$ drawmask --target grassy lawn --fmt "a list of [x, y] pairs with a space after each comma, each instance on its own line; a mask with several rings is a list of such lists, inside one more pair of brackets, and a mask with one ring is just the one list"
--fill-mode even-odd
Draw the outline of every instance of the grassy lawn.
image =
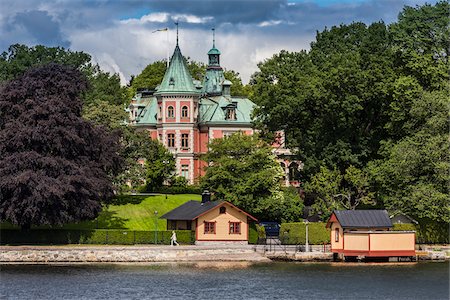
[[[166, 219], [159, 219], [159, 217], [178, 206], [190, 200], [201, 200], [201, 195], [187, 194], [179, 194], [177, 195], [167, 195], [167, 200], [164, 195], [140, 196], [122, 196], [117, 198], [114, 205], [107, 205], [96, 220], [82, 222], [75, 224], [69, 224], [64, 226], [65, 229], [118, 229], [141, 230], [155, 230], [155, 219], [158, 223], [158, 230], [166, 230]], [[2, 224], [1, 228], [12, 228], [7, 224]], [[155, 217], [155, 211], [159, 212]]]

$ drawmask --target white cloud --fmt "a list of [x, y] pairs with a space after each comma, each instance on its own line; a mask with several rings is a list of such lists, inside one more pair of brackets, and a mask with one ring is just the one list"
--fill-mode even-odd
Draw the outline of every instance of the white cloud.
[[159, 12], [157, 13], [153, 13], [145, 15], [138, 19], [136, 18], [132, 18], [121, 20], [120, 23], [127, 24], [138, 25], [142, 25], [148, 23], [165, 23], [170, 20], [175, 21], [179, 21], [184, 23], [197, 24], [204, 24], [214, 19], [210, 16], [204, 17], [199, 17], [194, 15], [184, 14], [175, 14], [171, 15], [165, 12]]
[[270, 21], [265, 21], [258, 24], [259, 27], [264, 27], [278, 25], [282, 23], [282, 21], [280, 20], [268, 20]]

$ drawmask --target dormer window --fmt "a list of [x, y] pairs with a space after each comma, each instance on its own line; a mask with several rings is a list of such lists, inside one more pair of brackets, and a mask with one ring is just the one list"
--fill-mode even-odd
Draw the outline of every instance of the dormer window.
[[172, 76], [169, 80], [169, 85], [174, 85], [175, 83], [175, 81], [173, 77]]
[[226, 112], [226, 117], [225, 115], [226, 120], [236, 120], [236, 111], [235, 107], [227, 107]]

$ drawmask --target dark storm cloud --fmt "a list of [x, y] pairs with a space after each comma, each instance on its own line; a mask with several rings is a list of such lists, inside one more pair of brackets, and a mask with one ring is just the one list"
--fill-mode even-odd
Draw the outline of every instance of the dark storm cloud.
[[22, 35], [22, 37], [27, 36], [29, 40], [33, 41], [37, 43], [49, 46], [59, 46], [68, 47], [70, 44], [63, 36], [60, 29], [60, 24], [54, 20], [46, 11], [32, 10], [33, 11], [20, 12], [16, 14], [8, 20], [5, 26], [5, 35], [17, 33]]
[[208, 16], [213, 16], [217, 24], [224, 23], [242, 23], [246, 24], [259, 23], [272, 18], [286, 5], [286, 0], [262, 0], [264, 1], [250, 0], [239, 1], [233, 0], [191, 1], [189, 2], [176, 0], [168, 1], [154, 1], [150, 2], [149, 7], [156, 10], [170, 12], [168, 13], [189, 14], [205, 17]]

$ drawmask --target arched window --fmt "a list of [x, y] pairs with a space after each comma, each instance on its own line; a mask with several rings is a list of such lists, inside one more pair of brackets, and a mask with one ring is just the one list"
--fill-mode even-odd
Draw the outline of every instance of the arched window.
[[167, 110], [167, 117], [170, 118], [174, 118], [174, 110], [173, 106], [169, 106]]
[[188, 108], [187, 106], [183, 106], [181, 112], [181, 117], [183, 118], [187, 118], [189, 117]]
[[226, 207], [222, 206], [221, 208], [220, 206], [219, 213], [221, 214], [225, 214], [226, 212]]

